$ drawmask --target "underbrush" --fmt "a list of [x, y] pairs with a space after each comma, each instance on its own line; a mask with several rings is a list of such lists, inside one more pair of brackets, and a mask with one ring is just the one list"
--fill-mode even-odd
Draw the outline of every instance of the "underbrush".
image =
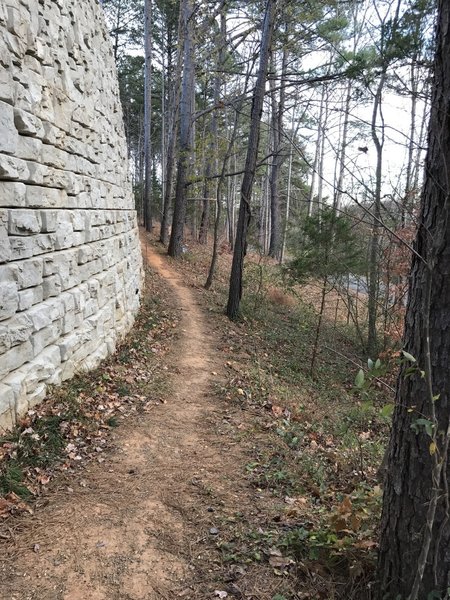
[[[216, 391], [244, 413], [256, 415], [246, 428], [235, 432], [235, 436], [250, 447], [244, 477], [255, 492], [271, 496], [272, 509], [269, 518], [252, 520], [242, 525], [241, 533], [224, 542], [220, 549], [224, 561], [256, 564], [287, 580], [276, 598], [366, 599], [371, 597], [371, 584], [375, 563], [382, 493], [379, 469], [384, 454], [389, 431], [389, 413], [384, 407], [393, 400], [390, 387], [394, 376], [386, 371], [364, 392], [355, 386], [355, 376], [361, 366], [367, 370], [357, 333], [346, 321], [326, 318], [322, 324], [316, 368], [310, 373], [311, 351], [316, 332], [318, 306], [301, 299], [284, 285], [279, 268], [272, 262], [255, 257], [247, 264], [240, 323], [225, 326], [222, 336], [222, 349], [227, 354], [228, 384]], [[222, 274], [214, 300], [206, 298], [218, 313], [225, 304], [227, 288]]]

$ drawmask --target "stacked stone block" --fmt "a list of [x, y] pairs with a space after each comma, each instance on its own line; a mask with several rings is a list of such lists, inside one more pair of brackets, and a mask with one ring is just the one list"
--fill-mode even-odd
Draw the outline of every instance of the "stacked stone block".
[[2, 0], [0, 4], [0, 427], [9, 428], [23, 414], [43, 399], [48, 384], [59, 383], [80, 370], [94, 367], [114, 349], [118, 339], [130, 329], [139, 304], [142, 270], [136, 216], [134, 211], [128, 172], [126, 148], [114, 61], [101, 8], [97, 0]]

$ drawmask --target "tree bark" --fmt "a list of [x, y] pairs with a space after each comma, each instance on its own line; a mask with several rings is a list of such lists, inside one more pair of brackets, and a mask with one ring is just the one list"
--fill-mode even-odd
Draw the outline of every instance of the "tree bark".
[[379, 254], [380, 232], [381, 206], [382, 169], [384, 138], [384, 126], [382, 122], [381, 127], [381, 132], [379, 133], [377, 127], [377, 122], [378, 116], [382, 109], [382, 95], [387, 73], [387, 66], [385, 66], [381, 74], [374, 99], [371, 127], [372, 139], [376, 149], [377, 157], [375, 179], [375, 187], [373, 195], [373, 214], [372, 229], [369, 247], [368, 300], [368, 353], [375, 357], [378, 349], [377, 321], [378, 313], [379, 273]]
[[450, 585], [450, 536], [448, 482], [450, 475], [448, 452], [450, 401], [450, 323], [448, 303], [450, 296], [450, 4], [445, 0], [438, 0], [437, 42], [434, 67], [434, 83], [424, 186], [421, 199], [421, 213], [415, 249], [419, 256], [413, 255], [407, 312], [405, 322], [404, 348], [416, 358], [418, 370], [408, 377], [404, 365], [399, 377], [384, 496], [378, 571], [378, 600], [401, 598], [411, 600], [433, 598], [447, 598]]
[[152, 79], [152, 33], [151, 29], [152, 25], [152, 0], [145, 0], [144, 28], [145, 48], [145, 72], [144, 95], [144, 196], [143, 200], [144, 206], [144, 226], [147, 231], [151, 231], [153, 227], [152, 218], [152, 156], [151, 131], [151, 121], [152, 101], [151, 97]]
[[177, 50], [175, 74], [172, 76], [172, 35], [169, 23], [167, 27], [168, 70], [169, 84], [168, 128], [167, 151], [165, 159], [163, 207], [160, 234], [160, 242], [167, 246], [169, 241], [169, 233], [170, 209], [172, 196], [176, 141], [178, 132], [178, 117], [181, 83], [182, 61], [182, 37], [183, 39], [182, 27], [181, 6], [180, 9], [178, 29], [179, 35]]
[[173, 257], [181, 256], [183, 249], [183, 239], [187, 200], [187, 182], [192, 150], [192, 125], [194, 77], [193, 44], [193, 5], [191, 0], [182, 0], [182, 21], [184, 34], [183, 55], [183, 72], [180, 103], [180, 133], [175, 200], [171, 235], [168, 250], [168, 254]]
[[253, 184], [256, 168], [257, 155], [259, 144], [259, 135], [267, 75], [269, 55], [274, 25], [277, 0], [267, 0], [261, 42], [259, 69], [252, 102], [250, 130], [245, 167], [241, 188], [239, 213], [230, 279], [229, 294], [226, 313], [230, 319], [236, 319], [238, 315], [242, 293], [242, 280], [244, 259], [246, 252], [248, 227], [251, 219], [251, 208], [250, 204]]

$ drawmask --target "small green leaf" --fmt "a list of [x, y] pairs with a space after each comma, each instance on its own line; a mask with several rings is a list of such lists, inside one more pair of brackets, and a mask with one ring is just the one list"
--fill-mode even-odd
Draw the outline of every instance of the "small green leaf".
[[434, 425], [432, 421], [428, 419], [424, 418], [419, 418], [412, 422], [411, 424], [411, 428], [416, 432], [414, 433], [419, 433], [420, 431], [420, 427], [423, 427], [426, 433], [429, 437], [432, 437], [433, 433]]
[[407, 360], [410, 362], [416, 362], [416, 360], [414, 356], [407, 352], [403, 350], [402, 349], [402, 353], [406, 360]]
[[390, 403], [392, 404], [387, 404], [383, 406], [380, 412], [381, 416], [386, 417], [391, 417], [393, 413], [394, 409], [394, 404]]
[[368, 369], [371, 370], [372, 370], [372, 369], [374, 365], [374, 363], [372, 359], [368, 358]]
[[432, 400], [434, 401], [432, 402], [435, 402], [440, 399], [440, 393], [438, 394], [433, 396]]
[[363, 370], [361, 369], [360, 369], [357, 374], [355, 378], [355, 386], [359, 389], [361, 389], [363, 387], [365, 380], [365, 375]]
[[378, 358], [375, 363], [375, 369], [377, 369], [378, 370], [381, 366], [381, 362], [379, 358]]

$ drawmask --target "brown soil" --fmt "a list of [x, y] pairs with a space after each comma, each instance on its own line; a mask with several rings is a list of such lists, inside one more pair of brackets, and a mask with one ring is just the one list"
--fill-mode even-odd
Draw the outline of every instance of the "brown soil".
[[[171, 381], [173, 393], [166, 403], [118, 429], [115, 449], [102, 464], [91, 463], [67, 487], [56, 489], [48, 498], [48, 504], [25, 519], [26, 535], [18, 538], [15, 550], [4, 558], [0, 573], [0, 598], [6, 600], [144, 600], [181, 598], [214, 598], [214, 566], [203, 564], [198, 547], [213, 548], [221, 513], [239, 509], [241, 499], [251, 501], [239, 482], [243, 459], [238, 448], [220, 434], [219, 427], [226, 410], [212, 390], [213, 385], [219, 383], [223, 364], [217, 350], [219, 343], [214, 326], [201, 311], [192, 290], [187, 288], [180, 277], [153, 248], [146, 246], [144, 250], [148, 263], [165, 279], [172, 290], [174, 303], [182, 312], [181, 335], [169, 360], [176, 368]], [[204, 584], [208, 576], [211, 585]]]

